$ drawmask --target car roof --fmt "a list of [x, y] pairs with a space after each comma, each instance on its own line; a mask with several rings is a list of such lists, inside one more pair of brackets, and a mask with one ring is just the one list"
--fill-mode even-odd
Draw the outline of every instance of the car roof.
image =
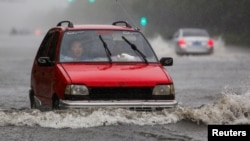
[[180, 30], [185, 31], [206, 31], [207, 33], [207, 30], [206, 29], [198, 28], [180, 28]]
[[73, 30], [86, 29], [88, 30], [93, 29], [102, 30], [100, 29], [109, 30], [135, 30], [134, 28], [130, 28], [123, 26], [106, 25], [105, 25], [74, 25], [74, 27], [70, 27], [66, 29]]
[[179, 31], [181, 32], [182, 36], [207, 36], [208, 38], [209, 34], [208, 31], [206, 29], [198, 28], [180, 28]]
[[[98, 30], [120, 30], [135, 31], [139, 31], [139, 29], [138, 28], [134, 28], [125, 21], [118, 21], [113, 23], [109, 25], [110, 24], [81, 24], [83, 25], [78, 24], [74, 25], [72, 22], [68, 21], [61, 21], [63, 22], [59, 22], [55, 28], [60, 28], [66, 30], [66, 29], [69, 30], [93, 30], [91, 29]], [[65, 24], [66, 22], [66, 26]], [[121, 25], [122, 24], [124, 25]]]

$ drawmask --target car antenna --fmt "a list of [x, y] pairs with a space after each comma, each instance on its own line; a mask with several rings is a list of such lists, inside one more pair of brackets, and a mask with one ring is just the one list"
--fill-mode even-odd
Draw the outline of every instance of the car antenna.
[[138, 26], [135, 21], [133, 17], [129, 14], [127, 9], [125, 9], [125, 7], [121, 5], [119, 1], [117, 0], [116, 1], [116, 11], [117, 9], [116, 15], [117, 19], [116, 17], [116, 21], [119, 21], [118, 17], [118, 13], [120, 13], [119, 10], [121, 9], [125, 15], [128, 19], [129, 20], [130, 20], [135, 27], [136, 30], [140, 30], [138, 27]]

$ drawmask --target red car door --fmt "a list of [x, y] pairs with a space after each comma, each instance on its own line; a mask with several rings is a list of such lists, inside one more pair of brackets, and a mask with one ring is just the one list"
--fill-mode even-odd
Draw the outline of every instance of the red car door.
[[[34, 67], [32, 72], [34, 79], [34, 90], [36, 97], [38, 97], [40, 101], [41, 101], [43, 105], [51, 105], [53, 92], [54, 76], [54, 70], [56, 54], [56, 50], [58, 42], [59, 34], [59, 32], [52, 30], [53, 31], [49, 31], [45, 37], [39, 49], [36, 59], [34, 63]], [[43, 66], [39, 65], [37, 61], [40, 57], [48, 57], [53, 64], [54, 65]]]

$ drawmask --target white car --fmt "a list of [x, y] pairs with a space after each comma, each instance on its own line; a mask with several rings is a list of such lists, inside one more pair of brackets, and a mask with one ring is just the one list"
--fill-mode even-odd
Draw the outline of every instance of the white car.
[[212, 54], [214, 49], [214, 40], [212, 39], [207, 31], [208, 30], [196, 28], [182, 28], [178, 30], [177, 30], [172, 37], [171, 37], [174, 44], [175, 50], [175, 51], [178, 55], [193, 54]]

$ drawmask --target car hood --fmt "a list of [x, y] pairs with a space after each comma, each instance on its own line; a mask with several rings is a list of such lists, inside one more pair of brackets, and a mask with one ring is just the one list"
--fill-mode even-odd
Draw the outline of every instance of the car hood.
[[166, 84], [173, 83], [171, 78], [169, 74], [165, 71], [163, 67], [158, 64], [143, 64], [137, 65], [131, 64], [133, 65], [115, 64], [98, 65], [88, 64], [82, 64], [78, 63], [80, 64], [62, 64], [62, 66], [68, 75], [71, 80], [72, 85], [73, 84], [84, 84], [88, 86], [102, 86], [106, 87], [113, 86], [154, 86], [157, 84]]

